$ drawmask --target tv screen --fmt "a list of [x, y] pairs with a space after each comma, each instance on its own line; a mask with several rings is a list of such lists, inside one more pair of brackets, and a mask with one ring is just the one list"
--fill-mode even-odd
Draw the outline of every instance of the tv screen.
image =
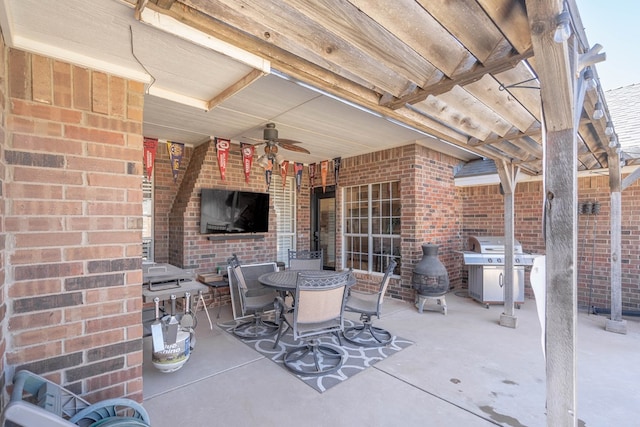
[[255, 233], [268, 232], [269, 212], [269, 193], [264, 193], [218, 189], [201, 189], [201, 203], [200, 230], [202, 234], [235, 233]]

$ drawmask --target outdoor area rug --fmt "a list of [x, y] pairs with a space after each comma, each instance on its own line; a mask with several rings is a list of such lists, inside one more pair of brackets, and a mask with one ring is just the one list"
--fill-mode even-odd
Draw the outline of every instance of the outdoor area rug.
[[[346, 356], [344, 364], [338, 371], [322, 376], [304, 376], [298, 375], [288, 370], [283, 363], [284, 354], [292, 347], [297, 347], [303, 344], [293, 341], [292, 331], [287, 330], [280, 340], [277, 348], [273, 348], [277, 334], [264, 338], [242, 339], [232, 334], [232, 329], [236, 325], [236, 321], [218, 324], [221, 328], [257, 351], [280, 366], [289, 373], [297, 377], [311, 387], [321, 393], [359, 373], [378, 362], [410, 346], [414, 342], [394, 336], [392, 342], [386, 346], [369, 348], [354, 345], [342, 338], [342, 346], [339, 345], [338, 338], [334, 335], [322, 336], [321, 341], [343, 351]], [[345, 320], [345, 328], [353, 326], [356, 322]]]

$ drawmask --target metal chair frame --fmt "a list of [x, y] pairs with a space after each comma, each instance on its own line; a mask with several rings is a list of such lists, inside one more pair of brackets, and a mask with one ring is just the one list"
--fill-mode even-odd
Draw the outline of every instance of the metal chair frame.
[[281, 324], [274, 347], [276, 348], [287, 327], [292, 328], [294, 340], [305, 340], [305, 345], [293, 348], [285, 354], [283, 360], [286, 367], [296, 374], [308, 376], [318, 376], [334, 372], [341, 368], [345, 358], [344, 352], [334, 346], [323, 343], [319, 339], [321, 335], [334, 334], [338, 337], [339, 344], [342, 345], [339, 334], [344, 330], [344, 310], [346, 298], [346, 291], [351, 271], [346, 271], [333, 274], [315, 274], [311, 272], [299, 272], [297, 281], [294, 311], [284, 305], [281, 309]]
[[248, 321], [238, 323], [233, 329], [233, 333], [240, 338], [259, 338], [273, 335], [278, 330], [279, 325], [273, 322], [264, 320], [263, 313], [268, 310], [273, 309], [277, 294], [275, 290], [264, 287], [263, 289], [249, 289], [243, 271], [243, 267], [235, 254], [227, 261], [236, 278], [240, 297], [241, 297], [241, 308], [243, 316], [249, 314], [253, 315], [252, 319]]
[[343, 335], [346, 340], [354, 344], [365, 347], [377, 347], [387, 345], [392, 341], [393, 337], [391, 333], [385, 329], [373, 326], [372, 317], [375, 316], [379, 318], [386, 291], [392, 274], [397, 264], [395, 260], [390, 260], [380, 285], [378, 291], [374, 293], [350, 290], [345, 307], [345, 311], [360, 313], [360, 319], [362, 324], [345, 329]]
[[304, 270], [322, 270], [324, 261], [323, 250], [315, 251], [309, 251], [305, 250], [301, 251], [293, 251], [289, 249], [288, 252], [288, 266], [290, 270], [295, 270], [299, 271]]

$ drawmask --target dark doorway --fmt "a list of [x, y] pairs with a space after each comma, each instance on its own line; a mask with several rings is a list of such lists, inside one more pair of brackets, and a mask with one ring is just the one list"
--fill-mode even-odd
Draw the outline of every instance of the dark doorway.
[[311, 250], [323, 250], [324, 261], [323, 259], [324, 269], [335, 270], [336, 266], [336, 209], [335, 186], [327, 186], [324, 192], [321, 187], [313, 189], [311, 212], [311, 221], [312, 231]]

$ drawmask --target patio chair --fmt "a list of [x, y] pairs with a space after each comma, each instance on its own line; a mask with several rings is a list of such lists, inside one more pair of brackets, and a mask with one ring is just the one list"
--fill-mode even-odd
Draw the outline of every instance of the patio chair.
[[295, 251], [289, 250], [288, 252], [289, 270], [323, 270], [323, 250], [315, 251]]
[[[334, 333], [338, 338], [338, 343], [342, 345], [339, 334], [344, 328], [343, 316], [346, 291], [351, 271], [328, 273], [299, 272], [297, 281], [295, 303], [292, 311], [285, 306], [280, 310], [281, 316], [280, 329], [274, 347], [275, 349], [287, 328], [292, 328], [294, 340], [304, 340], [305, 344], [287, 351], [284, 356], [284, 365], [293, 372], [301, 375], [314, 376], [323, 375], [337, 371], [342, 365], [344, 361], [344, 352], [337, 348], [321, 342], [320, 336]], [[278, 303], [283, 303], [281, 298]]]
[[239, 323], [234, 327], [233, 332], [236, 336], [243, 338], [255, 338], [273, 335], [279, 329], [277, 324], [263, 319], [263, 312], [274, 309], [274, 303], [278, 293], [274, 290], [260, 285], [249, 287], [242, 267], [235, 253], [227, 262], [234, 273], [237, 283], [241, 309], [243, 316], [252, 315], [252, 319], [248, 321]]
[[345, 307], [345, 311], [360, 313], [360, 318], [362, 324], [345, 329], [343, 335], [346, 340], [357, 345], [367, 347], [375, 347], [387, 345], [393, 338], [390, 332], [386, 330], [372, 325], [372, 318], [375, 314], [380, 319], [380, 315], [385, 293], [389, 283], [391, 275], [396, 267], [396, 261], [391, 260], [381, 281], [378, 291], [374, 293], [350, 290]]

